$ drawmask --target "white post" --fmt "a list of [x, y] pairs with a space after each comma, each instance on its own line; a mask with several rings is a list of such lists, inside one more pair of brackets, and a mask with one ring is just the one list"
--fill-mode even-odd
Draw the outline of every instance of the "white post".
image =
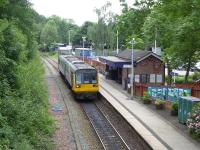
[[175, 77], [176, 77], [174, 73], [174, 86], [175, 84]]
[[117, 55], [119, 53], [118, 44], [118, 29], [117, 32]]
[[155, 31], [155, 46], [154, 44], [155, 48], [155, 52], [157, 55], [157, 45], [156, 41], [157, 37], [157, 28]]
[[133, 99], [133, 85], [134, 71], [134, 66], [133, 53], [133, 48], [134, 40], [136, 39], [133, 38], [131, 42], [132, 46], [131, 60], [131, 99]]

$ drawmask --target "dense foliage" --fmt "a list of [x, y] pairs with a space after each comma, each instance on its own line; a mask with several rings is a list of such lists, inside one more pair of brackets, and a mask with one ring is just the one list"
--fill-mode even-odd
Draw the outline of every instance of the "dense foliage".
[[37, 52], [37, 43], [39, 35], [41, 31], [40, 24], [44, 19], [43, 17], [38, 15], [31, 7], [29, 1], [25, 0], [20, 0], [16, 1], [10, 0], [1, 0], [0, 3], [0, 149], [52, 149], [52, 145], [50, 140], [50, 136], [53, 131], [53, 121], [48, 113], [48, 94], [46, 85], [44, 81], [44, 70], [41, 64], [41, 61]]
[[169, 83], [173, 82], [170, 74], [172, 70], [182, 66], [186, 71], [184, 82], [189, 82], [189, 72], [200, 59], [200, 42], [199, 17], [200, 13], [199, 12], [200, 4], [199, 0], [189, 0], [191, 1], [183, 0], [136, 0], [133, 6], [129, 7], [125, 0], [119, 0], [123, 7], [123, 11], [122, 15], [118, 16], [117, 19], [118, 20], [116, 26], [119, 31], [119, 39], [120, 47], [125, 44], [127, 48], [131, 46], [127, 44], [134, 36], [136, 43], [133, 48], [148, 49], [154, 46], [155, 40], [157, 44], [157, 47], [161, 47], [164, 53], [163, 57], [168, 67]]

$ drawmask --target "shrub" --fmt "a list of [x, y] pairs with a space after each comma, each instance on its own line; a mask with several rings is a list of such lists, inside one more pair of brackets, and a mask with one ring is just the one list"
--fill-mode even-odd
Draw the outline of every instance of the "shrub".
[[150, 97], [148, 93], [149, 92], [144, 92], [143, 95], [142, 100], [145, 101], [150, 101]]
[[[51, 142], [51, 136], [54, 130], [54, 122], [48, 112], [49, 107], [48, 102], [48, 97], [47, 86], [44, 79], [44, 69], [42, 64], [37, 54], [37, 57], [27, 63], [19, 63], [16, 67], [16, 74], [17, 80], [16, 85], [16, 89], [9, 90], [7, 86], [6, 81], [0, 79], [0, 83], [4, 83], [7, 90], [4, 89], [5, 95], [0, 97], [0, 149], [36, 149], [40, 150], [45, 149], [54, 149]], [[0, 93], [2, 92], [0, 87]], [[6, 92], [8, 90], [11, 92]]]
[[171, 109], [177, 111], [178, 111], [178, 102], [176, 101], [174, 102], [172, 102], [172, 106]]
[[191, 114], [188, 120], [187, 121], [187, 126], [189, 130], [189, 132], [194, 138], [199, 140], [200, 138], [200, 102], [198, 103], [194, 106]]
[[200, 79], [200, 72], [194, 72], [193, 76], [192, 74], [192, 79], [195, 81], [199, 79]]
[[157, 99], [156, 98], [155, 105], [161, 105], [165, 103], [165, 101]]

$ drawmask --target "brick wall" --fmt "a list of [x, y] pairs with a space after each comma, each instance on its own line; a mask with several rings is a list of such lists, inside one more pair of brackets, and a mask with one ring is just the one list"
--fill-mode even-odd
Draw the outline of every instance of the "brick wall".
[[135, 71], [135, 74], [163, 74], [164, 72], [164, 63], [160, 60], [157, 58], [153, 56], [149, 56], [149, 57], [143, 60], [138, 63], [137, 64], [134, 71]]
[[[164, 63], [159, 59], [153, 56], [150, 56], [145, 59], [137, 63], [136, 67], [134, 67], [134, 73], [135, 75], [146, 74], [161, 74], [163, 79], [163, 83], [164, 83], [165, 73], [164, 75], [165, 70]], [[127, 79], [127, 75], [130, 74], [131, 74], [131, 68], [127, 69], [128, 68], [123, 68], [122, 76], [122, 80], [125, 79]]]

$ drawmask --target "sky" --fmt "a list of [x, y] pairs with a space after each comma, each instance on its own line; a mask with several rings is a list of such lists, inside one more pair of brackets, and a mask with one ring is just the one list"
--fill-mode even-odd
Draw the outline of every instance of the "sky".
[[[33, 8], [41, 15], [45, 15], [43, 16], [48, 17], [52, 15], [56, 15], [62, 18], [69, 19], [73, 19], [77, 25], [81, 25], [86, 21], [98, 22], [97, 21], [97, 16], [95, 12], [94, 11], [95, 8], [100, 8], [108, 1], [112, 2], [111, 11], [117, 14], [119, 14], [121, 13], [121, 9], [120, 5], [119, 0], [30, 0], [33, 5]], [[131, 5], [132, 4], [134, 0], [127, 0], [129, 5]]]

